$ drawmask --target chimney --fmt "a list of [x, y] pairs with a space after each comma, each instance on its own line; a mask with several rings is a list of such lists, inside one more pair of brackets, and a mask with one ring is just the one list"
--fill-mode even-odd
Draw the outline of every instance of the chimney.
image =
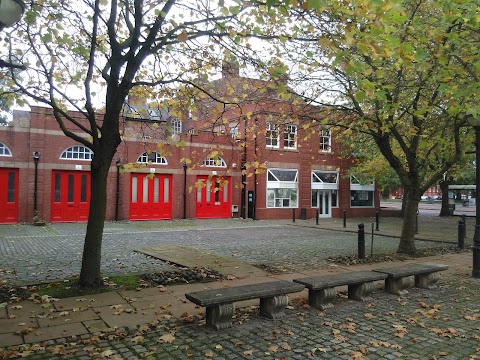
[[225, 60], [224, 61], [222, 65], [222, 76], [223, 78], [230, 77], [239, 77], [239, 70], [240, 68], [237, 60], [233, 57], [230, 58]]

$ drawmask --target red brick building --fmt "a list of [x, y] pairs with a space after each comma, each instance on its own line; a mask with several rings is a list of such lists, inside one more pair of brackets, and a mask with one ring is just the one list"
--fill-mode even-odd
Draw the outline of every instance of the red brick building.
[[[317, 209], [321, 217], [341, 217], [344, 209], [348, 217], [373, 216], [379, 207], [379, 198], [374, 185], [361, 185], [345, 174], [353, 160], [340, 156], [341, 145], [337, 143], [329, 127], [311, 124], [312, 117], [319, 117], [318, 109], [279, 95], [269, 82], [240, 77], [237, 71], [224, 70], [222, 78], [211, 84], [211, 89], [222, 94], [228, 93], [229, 98], [237, 98], [235, 88], [249, 94], [236, 104], [222, 107], [221, 111], [212, 111], [213, 104], [199, 97], [196, 115], [177, 118], [164, 111], [146, 109], [134, 104], [127, 108], [121, 126], [123, 139], [110, 170], [106, 220], [150, 220], [163, 219], [248, 217], [258, 219], [290, 219], [294, 210], [298, 218], [314, 218]], [[50, 110], [40, 107], [32, 107], [30, 111], [16, 111], [10, 125], [0, 127], [0, 223], [32, 222], [35, 208], [41, 218], [49, 222], [87, 221], [90, 198], [90, 160], [93, 155], [90, 150], [63, 135]], [[84, 121], [78, 113], [78, 121]]]

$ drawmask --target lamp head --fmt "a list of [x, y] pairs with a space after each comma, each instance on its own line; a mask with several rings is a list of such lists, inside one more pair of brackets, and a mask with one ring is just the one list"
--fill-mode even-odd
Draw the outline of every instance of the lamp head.
[[21, 0], [0, 0], [0, 32], [3, 28], [11, 26], [20, 20], [25, 10], [25, 3]]
[[34, 151], [36, 152], [33, 152], [32, 156], [35, 161], [38, 161], [40, 157], [40, 153], [38, 151]]

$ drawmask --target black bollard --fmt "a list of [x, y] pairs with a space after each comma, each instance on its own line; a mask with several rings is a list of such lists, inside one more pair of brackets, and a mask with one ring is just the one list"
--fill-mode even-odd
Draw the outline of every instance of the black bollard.
[[418, 217], [419, 212], [418, 209], [416, 213], [415, 226], [415, 234], [418, 234], [419, 230]]
[[295, 222], [295, 209], [292, 209], [293, 217], [293, 222]]
[[462, 214], [461, 216], [462, 220], [463, 221], [465, 226], [464, 227], [464, 238], [468, 237], [467, 236], [466, 229], [467, 226], [466, 221], [466, 214]]
[[343, 228], [346, 228], [346, 210], [343, 210]]
[[319, 211], [320, 210], [316, 209], [316, 225], [320, 224], [319, 223]]
[[362, 223], [358, 225], [358, 258], [360, 259], [364, 259], [365, 257], [365, 239], [364, 224]]
[[465, 223], [463, 220], [459, 220], [458, 223], [458, 248], [460, 249], [464, 249], [465, 247], [465, 227], [466, 229]]
[[380, 212], [376, 211], [375, 220], [376, 218], [376, 224], [375, 231], [379, 231], [379, 213]]

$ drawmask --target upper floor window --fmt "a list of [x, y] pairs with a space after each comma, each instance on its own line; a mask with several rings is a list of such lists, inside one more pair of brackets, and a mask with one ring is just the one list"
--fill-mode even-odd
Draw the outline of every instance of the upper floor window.
[[230, 133], [232, 138], [236, 138], [238, 135], [239, 130], [237, 126], [230, 128]]
[[10, 150], [7, 146], [2, 143], [0, 143], [0, 156], [12, 156], [12, 154]]
[[203, 164], [204, 166], [217, 167], [226, 167], [226, 163], [224, 159], [220, 157], [208, 157], [203, 160]]
[[145, 152], [137, 159], [137, 163], [146, 163], [155, 164], [166, 165], [168, 164], [166, 158], [162, 157], [159, 153], [154, 151], [150, 153], [146, 152]]
[[331, 152], [331, 134], [330, 130], [327, 130], [324, 129], [320, 130], [320, 151], [325, 152]]
[[279, 146], [279, 136], [278, 125], [275, 124], [267, 121], [266, 126], [266, 146], [269, 147], [278, 148]]
[[182, 123], [179, 119], [175, 118], [172, 121], [172, 132], [175, 136], [175, 134], [180, 134], [182, 131]]
[[286, 125], [284, 128], [284, 148], [289, 149], [296, 149], [297, 145], [296, 141], [297, 135], [297, 126], [295, 125]]
[[62, 159], [71, 160], [79, 160], [88, 161], [93, 159], [93, 152], [88, 148], [84, 146], [77, 145], [68, 148], [62, 153], [60, 158]]

